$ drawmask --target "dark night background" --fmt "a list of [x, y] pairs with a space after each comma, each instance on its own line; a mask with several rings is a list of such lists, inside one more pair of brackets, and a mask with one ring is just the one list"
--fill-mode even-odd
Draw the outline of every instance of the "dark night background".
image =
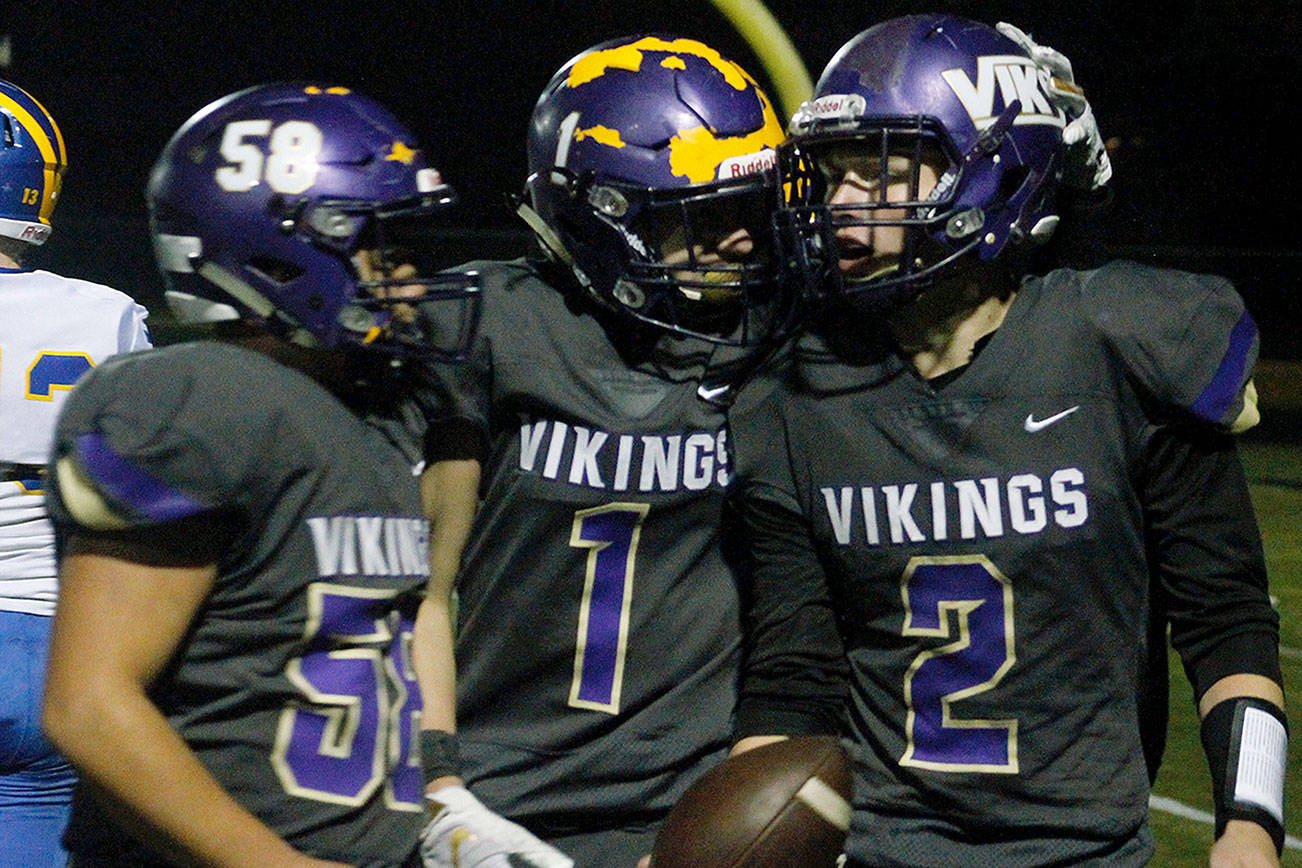
[[[661, 31], [700, 38], [747, 67], [776, 96], [758, 59], [721, 13], [705, 0], [470, 0], [374, 3], [17, 3], [7, 0], [0, 11], [0, 38], [9, 37], [0, 74], [32, 92], [60, 122], [71, 158], [54, 235], [35, 263], [130, 291], [162, 318], [161, 285], [148, 250], [142, 193], [149, 167], [171, 132], [206, 102], [247, 85], [281, 79], [327, 79], [356, 88], [387, 104], [415, 130], [435, 163], [462, 193], [466, 255], [512, 255], [524, 248], [503, 196], [517, 190], [524, 176], [523, 138], [533, 101], [556, 67], [590, 44], [630, 32]], [[1104, 0], [936, 3], [768, 0], [767, 6], [787, 30], [815, 80], [837, 47], [856, 32], [888, 16], [921, 11], [950, 11], [987, 21], [1009, 20], [1071, 57], [1106, 137], [1114, 138], [1117, 202], [1106, 237], [1114, 253], [1151, 262], [1225, 274], [1235, 280], [1262, 327], [1264, 357], [1301, 359], [1302, 215], [1299, 170], [1302, 3], [1297, 0]]]

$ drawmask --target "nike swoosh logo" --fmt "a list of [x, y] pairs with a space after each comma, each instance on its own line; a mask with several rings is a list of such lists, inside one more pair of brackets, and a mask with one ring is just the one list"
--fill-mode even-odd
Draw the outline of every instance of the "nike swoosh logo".
[[712, 401], [726, 394], [731, 386], [727, 384], [721, 386], [713, 387], [708, 387], [703, 384], [698, 386], [698, 397], [707, 401]]
[[1032, 414], [1028, 414], [1024, 422], [1024, 430], [1032, 433], [1037, 432], [1055, 423], [1077, 411], [1081, 407], [1077, 405], [1041, 420], [1036, 420]]

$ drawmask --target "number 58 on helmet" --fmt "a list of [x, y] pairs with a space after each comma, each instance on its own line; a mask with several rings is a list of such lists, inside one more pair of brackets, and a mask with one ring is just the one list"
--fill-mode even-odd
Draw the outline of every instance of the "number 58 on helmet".
[[254, 87], [220, 99], [196, 113], [172, 136], [153, 169], [147, 194], [156, 258], [168, 282], [167, 300], [182, 322], [251, 319], [294, 341], [332, 347], [363, 347], [398, 356], [454, 356], [467, 352], [478, 320], [478, 288], [473, 274], [441, 273], [436, 230], [457, 197], [426, 159], [413, 134], [385, 108], [348, 88], [305, 84], [273, 84]]

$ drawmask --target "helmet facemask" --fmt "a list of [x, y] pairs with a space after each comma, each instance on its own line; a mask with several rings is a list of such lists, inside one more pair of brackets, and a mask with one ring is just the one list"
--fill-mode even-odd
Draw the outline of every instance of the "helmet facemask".
[[601, 281], [598, 291], [606, 297], [607, 303], [643, 322], [669, 332], [723, 344], [750, 345], [765, 328], [778, 283], [771, 216], [776, 202], [771, 173], [687, 188], [653, 190], [616, 183], [596, 183], [587, 188], [588, 227], [606, 237], [607, 267], [593, 277]]
[[[975, 257], [989, 258], [981, 248], [992, 240], [984, 231], [990, 214], [1001, 214], [1028, 178], [1025, 168], [997, 172], [999, 147], [1008, 123], [996, 123], [965, 153], [959, 155], [938, 124], [925, 117], [874, 119], [850, 131], [821, 132], [816, 128], [785, 149], [782, 162], [788, 201], [781, 223], [806, 253], [794, 259], [803, 265], [805, 285], [816, 294], [835, 294], [875, 309], [890, 309], [909, 301], [955, 267]], [[884, 229], [900, 229], [899, 254], [885, 259], [870, 241]], [[1016, 109], [1006, 116], [1010, 123]]]
[[[1047, 77], [1018, 45], [986, 25], [945, 15], [913, 15], [890, 20], [865, 30], [842, 48], [824, 70], [813, 97], [793, 117], [781, 167], [787, 203], [780, 221], [812, 295], [842, 297], [883, 310], [903, 305], [933, 283], [970, 266], [998, 260], [1004, 269], [1018, 270], [1026, 253], [1051, 235], [1056, 224], [1052, 197], [1061, 172], [1063, 115], [1046, 95]], [[903, 192], [854, 206], [835, 189], [835, 159], [856, 151], [863, 161], [875, 160], [879, 171], [876, 193], [885, 188], [887, 159], [902, 159], [914, 166], [932, 166], [932, 184], [903, 184]], [[904, 236], [904, 242], [878, 245], [901, 253], [889, 263], [864, 244], [862, 237], [889, 229]]]
[[340, 305], [334, 317], [343, 342], [367, 347], [378, 344], [395, 356], [415, 357], [433, 350], [438, 357], [461, 359], [469, 353], [478, 322], [479, 300], [476, 275], [443, 270], [454, 264], [439, 255], [438, 229], [446, 225], [445, 213], [457, 200], [450, 187], [443, 187], [429, 194], [391, 202], [361, 202], [350, 200], [323, 200], [306, 205], [298, 219], [283, 225], [341, 260], [357, 290], [351, 299]]

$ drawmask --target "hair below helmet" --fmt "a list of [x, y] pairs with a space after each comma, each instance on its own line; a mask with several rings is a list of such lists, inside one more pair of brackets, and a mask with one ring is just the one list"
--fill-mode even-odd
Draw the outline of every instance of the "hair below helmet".
[[36, 245], [43, 244], [51, 232], [50, 217], [57, 201], [66, 165], [66, 150], [59, 127], [45, 108], [23, 89], [9, 82], [0, 80], [0, 213], [0, 234]]
[[723, 343], [751, 343], [772, 329], [779, 308], [777, 271], [772, 239], [772, 215], [776, 202], [776, 149], [785, 136], [769, 99], [745, 70], [697, 40], [643, 34], [605, 42], [575, 57], [552, 78], [536, 105], [529, 130], [527, 206], [521, 210], [552, 254], [572, 268], [579, 282], [607, 306], [661, 329]]
[[[1047, 76], [1021, 46], [985, 24], [945, 15], [913, 15], [887, 21], [861, 32], [842, 47], [821, 75], [814, 95], [791, 120], [791, 140], [783, 154], [784, 177], [791, 192], [782, 222], [796, 236], [812, 282], [822, 290], [830, 287], [887, 308], [904, 302], [947, 271], [971, 260], [990, 261], [1051, 236], [1057, 222], [1053, 197], [1061, 174], [1063, 114], [1050, 100]], [[836, 173], [828, 170], [833, 154], [857, 154], [883, 173], [879, 190], [885, 190], [890, 157], [933, 165], [937, 180], [931, 191], [921, 189], [917, 171], [906, 196], [867, 202], [836, 197]], [[850, 257], [842, 240], [852, 226], [895, 226], [904, 229], [905, 240], [897, 263], [868, 275], [852, 276], [837, 264]]]
[[[173, 135], [153, 169], [147, 193], [156, 258], [169, 284], [168, 301], [182, 321], [242, 318], [260, 321], [287, 337], [331, 347], [364, 346], [397, 355], [462, 352], [472, 336], [478, 309], [474, 277], [436, 273], [443, 263], [429, 262], [432, 222], [456, 200], [453, 191], [426, 161], [409, 130], [379, 104], [346, 88], [298, 84], [257, 86], [218, 100], [196, 113]], [[411, 301], [459, 301], [438, 307], [437, 315], [418, 315]]]

